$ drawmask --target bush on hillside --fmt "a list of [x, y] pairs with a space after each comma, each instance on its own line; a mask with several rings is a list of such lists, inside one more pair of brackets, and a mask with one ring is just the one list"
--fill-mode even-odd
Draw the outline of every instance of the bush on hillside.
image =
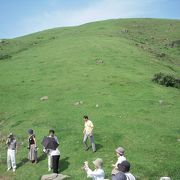
[[10, 59], [12, 56], [7, 54], [3, 54], [5, 55], [0, 55], [0, 60]]
[[180, 88], [180, 79], [177, 79], [171, 75], [166, 75], [160, 72], [160, 73], [155, 74], [152, 80], [152, 81], [157, 83], [161, 85], [163, 85], [167, 87], [171, 87]]

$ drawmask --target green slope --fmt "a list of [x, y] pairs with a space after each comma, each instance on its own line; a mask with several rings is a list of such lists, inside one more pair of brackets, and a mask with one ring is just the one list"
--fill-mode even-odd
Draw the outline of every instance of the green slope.
[[[0, 158], [0, 178], [6, 177], [10, 179], [26, 179], [30, 177], [34, 180], [47, 173], [47, 159], [43, 156], [41, 142], [42, 137], [47, 134], [50, 128], [54, 128], [60, 141], [61, 153], [61, 173], [70, 175], [75, 179], [80, 180], [87, 179], [85, 174], [81, 169], [82, 163], [86, 160], [91, 161], [98, 157], [104, 158], [104, 167], [107, 177], [110, 178], [112, 160], [116, 161], [114, 149], [119, 146], [123, 146], [126, 150], [126, 156], [132, 165], [131, 171], [138, 179], [147, 180], [155, 180], [162, 176], [170, 176], [173, 180], [180, 179], [180, 173], [178, 169], [180, 164], [178, 160], [180, 155], [180, 125], [179, 121], [180, 97], [179, 89], [157, 85], [151, 81], [154, 74], [161, 72], [174, 75], [177, 79], [180, 75], [180, 47], [179, 43], [180, 37], [180, 20], [144, 19], [118, 19], [91, 23], [76, 27], [58, 28], [37, 33], [26, 36], [8, 40], [1, 40], [0, 45]], [[19, 167], [15, 174], [6, 171], [6, 148], [4, 140], [9, 131], [15, 132], [18, 142], [23, 142], [17, 155], [17, 163]], [[99, 150], [94, 154], [90, 151], [84, 153], [82, 145], [83, 115], [88, 114], [95, 126], [95, 141]], [[30, 127], [34, 129], [38, 140], [40, 161], [36, 166], [26, 162], [27, 152], [27, 131]], [[41, 96], [49, 96], [47, 101], [40, 101]], [[78, 101], [84, 101], [79, 105], [73, 105]]]

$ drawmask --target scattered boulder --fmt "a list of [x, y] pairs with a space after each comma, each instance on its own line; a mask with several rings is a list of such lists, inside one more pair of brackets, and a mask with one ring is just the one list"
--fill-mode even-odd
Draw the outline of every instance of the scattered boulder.
[[98, 106], [100, 105], [96, 104], [96, 108], [100, 107]]
[[74, 103], [75, 106], [80, 105], [84, 104], [83, 103], [83, 101], [78, 101]]
[[41, 101], [48, 100], [48, 96], [44, 96], [40, 98]]
[[47, 174], [42, 176], [41, 179], [42, 180], [61, 180], [65, 179], [70, 178], [70, 176], [61, 174], [51, 173], [53, 174]]
[[96, 64], [103, 64], [105, 62], [101, 59], [97, 59], [96, 62]]
[[160, 180], [171, 180], [171, 178], [169, 177], [161, 177]]
[[124, 29], [120, 31], [123, 33], [128, 33], [130, 31], [128, 29]]

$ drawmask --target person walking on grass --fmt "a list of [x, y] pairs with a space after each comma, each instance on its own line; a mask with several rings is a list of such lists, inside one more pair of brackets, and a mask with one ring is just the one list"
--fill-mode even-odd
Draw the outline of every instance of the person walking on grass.
[[16, 140], [13, 134], [11, 132], [7, 138], [6, 143], [8, 147], [7, 152], [7, 171], [9, 171], [12, 167], [14, 173], [16, 169], [16, 157], [17, 147]]
[[94, 171], [90, 169], [87, 160], [85, 163], [84, 161], [84, 166], [83, 168], [86, 172], [87, 173], [87, 177], [89, 177], [93, 179], [94, 180], [104, 180], [105, 176], [104, 170], [102, 169], [103, 165], [103, 160], [101, 158], [97, 158], [94, 162], [93, 160], [94, 167], [95, 165], [95, 169]]
[[[47, 151], [48, 155], [48, 171], [51, 171], [52, 167], [52, 156], [50, 155], [50, 151]], [[55, 136], [55, 132], [52, 128], [50, 131], [49, 129], [49, 136], [47, 137], [51, 137], [55, 139], [58, 144], [59, 144], [58, 138]]]
[[112, 171], [112, 175], [114, 175], [119, 172], [118, 169], [118, 164], [119, 164], [126, 160], [125, 156], [124, 155], [125, 151], [124, 148], [120, 147], [118, 147], [115, 151], [118, 158], [117, 162], [114, 164], [112, 164], [113, 170]]
[[91, 143], [93, 152], [96, 152], [96, 149], [94, 141], [93, 128], [94, 128], [93, 123], [87, 118], [89, 117], [85, 115], [83, 118], [84, 118], [84, 128], [83, 133], [84, 135], [83, 142], [85, 150], [87, 151], [89, 148], [87, 144], [87, 139], [89, 138]]
[[28, 155], [28, 159], [33, 163], [37, 163], [37, 143], [36, 142], [35, 135], [32, 129], [29, 129], [28, 132], [29, 135], [28, 140], [28, 148], [29, 150]]

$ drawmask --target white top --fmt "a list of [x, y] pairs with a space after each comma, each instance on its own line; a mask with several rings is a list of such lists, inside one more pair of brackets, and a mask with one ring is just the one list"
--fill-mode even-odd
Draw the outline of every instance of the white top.
[[118, 168], [118, 164], [122, 164], [121, 163], [127, 159], [123, 156], [119, 156], [117, 161], [115, 165], [116, 168]]
[[104, 180], [105, 176], [104, 170], [102, 169], [95, 169], [93, 172], [92, 170], [88, 168], [86, 171], [87, 173], [87, 177], [90, 177], [94, 180]]
[[127, 180], [136, 180], [134, 176], [129, 172], [125, 173], [125, 174], [127, 178]]
[[89, 120], [87, 120], [84, 125], [85, 127], [85, 133], [89, 135], [90, 134], [91, 134], [93, 130], [93, 126], [94, 127], [92, 122]]
[[57, 150], [50, 150], [49, 154], [51, 155], [49, 156], [53, 156], [60, 155], [60, 152], [58, 148], [55, 149]]

